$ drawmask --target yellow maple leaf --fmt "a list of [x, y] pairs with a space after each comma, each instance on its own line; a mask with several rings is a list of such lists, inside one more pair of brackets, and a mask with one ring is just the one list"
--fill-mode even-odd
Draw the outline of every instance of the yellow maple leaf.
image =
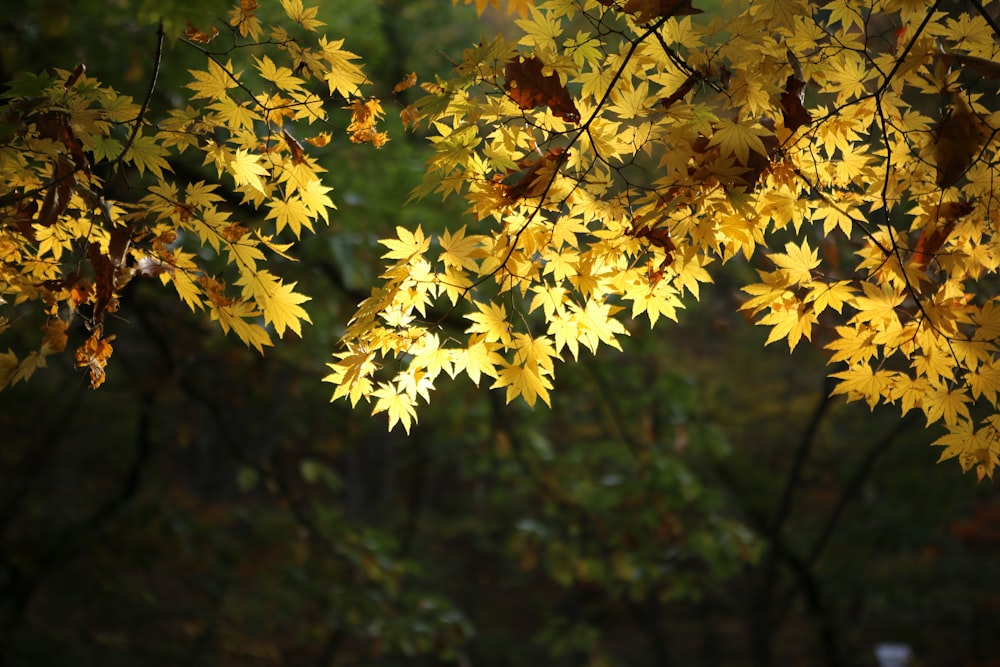
[[925, 397], [923, 407], [927, 420], [928, 425], [942, 419], [950, 426], [956, 425], [960, 418], [970, 419], [968, 404], [972, 400], [965, 388], [953, 389], [940, 386], [931, 390]]
[[991, 404], [996, 406], [997, 400], [997, 394], [1000, 393], [1000, 366], [995, 363], [981, 365], [975, 372], [971, 372], [966, 375], [973, 397], [978, 399], [981, 395]]
[[510, 403], [514, 398], [521, 396], [529, 406], [534, 407], [537, 398], [541, 398], [547, 405], [551, 405], [548, 390], [552, 388], [552, 384], [537, 365], [531, 364], [524, 366], [505, 363], [499, 370], [496, 381], [490, 388], [506, 388], [506, 402]]
[[778, 266], [787, 272], [790, 284], [795, 284], [810, 281], [812, 277], [812, 269], [816, 268], [820, 263], [817, 250], [810, 248], [807, 241], [803, 240], [800, 247], [789, 241], [785, 246], [785, 253], [772, 253], [767, 256]]
[[281, 0], [281, 4], [284, 10], [290, 19], [301, 25], [306, 29], [310, 31], [314, 31], [326, 24], [316, 19], [318, 8], [316, 6], [305, 8], [301, 0]]
[[854, 364], [849, 370], [831, 374], [831, 377], [842, 379], [831, 392], [832, 395], [845, 395], [848, 401], [863, 400], [872, 408], [881, 401], [894, 379], [894, 373], [884, 370], [875, 370], [867, 364]]
[[232, 175], [237, 186], [248, 185], [262, 194], [266, 194], [263, 183], [260, 177], [268, 175], [268, 171], [263, 165], [259, 164], [260, 155], [252, 154], [246, 149], [238, 149], [230, 156], [231, 158], [226, 166], [226, 170]]
[[290, 329], [297, 335], [301, 336], [301, 322], [311, 322], [310, 315], [299, 305], [310, 300], [308, 296], [295, 292], [296, 282], [285, 283], [267, 271], [259, 271], [241, 277], [235, 284], [242, 286], [245, 296], [251, 296], [259, 306], [265, 322], [273, 326], [277, 335], [282, 338], [286, 329]]
[[717, 127], [709, 142], [709, 146], [718, 145], [724, 153], [732, 153], [741, 165], [748, 165], [751, 152], [767, 157], [767, 150], [761, 138], [763, 136], [770, 136], [774, 133], [759, 125], [758, 121], [747, 119], [735, 121], [723, 118], [718, 121]]
[[770, 344], [778, 340], [787, 339], [790, 350], [794, 349], [802, 337], [811, 340], [812, 325], [816, 324], [818, 321], [814, 312], [806, 303], [791, 302], [782, 307], [772, 307], [771, 311], [762, 317], [758, 322], [763, 325], [769, 325], [773, 327], [767, 339], [765, 344]]
[[389, 252], [382, 255], [385, 259], [408, 260], [416, 256], [423, 255], [429, 247], [430, 239], [424, 235], [420, 226], [413, 232], [399, 225], [396, 229], [397, 239], [382, 239], [378, 241], [389, 248]]
[[483, 335], [479, 334], [470, 338], [469, 346], [459, 351], [454, 360], [454, 369], [456, 373], [464, 371], [469, 378], [478, 386], [482, 376], [486, 375], [495, 379], [498, 375], [497, 368], [504, 363], [503, 357], [496, 352], [501, 345], [487, 341]]
[[416, 414], [414, 400], [410, 393], [398, 385], [386, 383], [379, 383], [372, 395], [376, 400], [372, 414], [376, 414], [383, 411], [387, 413], [389, 421], [389, 430], [391, 431], [397, 423], [401, 424], [408, 435], [411, 427], [416, 420]]
[[965, 472], [975, 467], [980, 480], [984, 477], [992, 478], [994, 472], [1000, 461], [1000, 442], [997, 415], [991, 415], [985, 422], [982, 428], [977, 429], [970, 419], [962, 419], [949, 427], [949, 433], [935, 441], [933, 445], [946, 447], [940, 456], [939, 462], [957, 457]]
[[309, 210], [300, 197], [290, 197], [284, 200], [278, 199], [267, 202], [268, 212], [265, 219], [276, 219], [276, 232], [280, 233], [285, 226], [289, 227], [293, 234], [297, 237], [301, 236], [301, 228], [306, 227], [309, 231], [313, 231], [312, 223]]
[[476, 302], [476, 306], [479, 312], [466, 314], [465, 318], [471, 321], [472, 325], [467, 329], [465, 333], [483, 333], [485, 342], [500, 342], [504, 347], [508, 347], [512, 344], [511, 329], [505, 306], [501, 304]]
[[141, 175], [147, 168], [159, 178], [163, 178], [162, 170], [172, 171], [165, 157], [168, 153], [155, 136], [144, 136], [140, 134], [134, 140], [125, 153], [124, 160], [133, 164]]
[[224, 67], [213, 59], [209, 59], [207, 71], [201, 70], [188, 70], [195, 77], [196, 81], [186, 85], [196, 93], [190, 99], [206, 98], [213, 99], [220, 99], [226, 96], [229, 89], [237, 87], [240, 74], [233, 71], [231, 60]]
[[446, 230], [440, 240], [442, 251], [439, 257], [446, 267], [453, 267], [459, 269], [465, 269], [475, 272], [479, 269], [476, 259], [481, 259], [485, 253], [480, 247], [485, 237], [477, 235], [465, 236], [466, 226], [462, 226], [454, 235]]

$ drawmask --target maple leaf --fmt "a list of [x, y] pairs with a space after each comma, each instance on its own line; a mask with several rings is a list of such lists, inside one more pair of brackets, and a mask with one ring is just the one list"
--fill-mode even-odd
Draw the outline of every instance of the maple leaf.
[[704, 11], [693, 7], [691, 0], [626, 0], [620, 10], [626, 13], [634, 15], [639, 22], [644, 23], [651, 21], [657, 18], [666, 17], [699, 14]]
[[213, 40], [219, 33], [218, 29], [214, 27], [207, 33], [201, 31], [189, 21], [187, 21], [183, 34], [187, 39], [200, 44], [207, 44]]
[[936, 184], [940, 187], [946, 187], [954, 183], [970, 166], [986, 140], [991, 134], [984, 122], [968, 105], [963, 96], [956, 94], [953, 106], [946, 111], [940, 120], [935, 132]]
[[75, 353], [76, 367], [88, 368], [91, 388], [96, 389], [104, 382], [106, 376], [105, 368], [113, 350], [111, 343], [115, 338], [114, 334], [103, 338], [101, 329], [97, 328], [93, 333], [82, 345], [78, 347]]
[[726, 119], [720, 119], [714, 133], [709, 141], [708, 146], [718, 145], [723, 152], [733, 154], [741, 165], [749, 165], [751, 152], [768, 158], [769, 153], [761, 137], [771, 136], [772, 132], [761, 126], [754, 120], [733, 121]]
[[416, 72], [412, 72], [394, 86], [392, 90], [393, 94], [397, 94], [414, 86], [417, 81], [417, 76]]
[[324, 36], [319, 39], [319, 48], [323, 58], [329, 65], [328, 71], [322, 76], [329, 88], [330, 95], [337, 93], [347, 100], [354, 97], [362, 85], [367, 82], [367, 78], [354, 62], [359, 56], [341, 48], [345, 40], [328, 41]]
[[479, 248], [484, 238], [477, 235], [465, 236], [466, 227], [462, 226], [454, 235], [446, 230], [440, 240], [442, 250], [440, 258], [445, 267], [453, 267], [475, 271], [478, 267], [477, 259], [481, 258], [485, 253]]
[[506, 402], [509, 403], [518, 396], [522, 397], [529, 406], [534, 407], [537, 398], [541, 398], [546, 404], [550, 406], [549, 389], [553, 388], [551, 382], [541, 371], [537, 365], [531, 364], [524, 366], [504, 363], [503, 367], [499, 369], [496, 380], [490, 388], [506, 388]]
[[275, 276], [266, 271], [261, 270], [240, 277], [236, 284], [243, 287], [243, 296], [253, 299], [259, 306], [265, 322], [273, 326], [277, 335], [282, 338], [286, 329], [291, 329], [296, 335], [301, 336], [301, 322], [311, 322], [308, 313], [299, 305], [311, 299], [294, 291], [296, 283], [284, 283]]
[[379, 242], [388, 247], [389, 251], [381, 256], [386, 259], [408, 260], [413, 257], [421, 255], [429, 248], [430, 238], [424, 236], [422, 229], [418, 226], [415, 231], [411, 231], [399, 225], [396, 229], [397, 239], [384, 239]]
[[224, 67], [214, 60], [209, 60], [207, 71], [197, 70], [188, 70], [196, 80], [186, 86], [195, 92], [191, 99], [205, 98], [214, 99], [220, 99], [226, 96], [229, 89], [238, 86], [239, 73], [233, 71], [232, 62], [228, 61]]
[[268, 169], [259, 163], [261, 156], [249, 153], [247, 149], [237, 149], [230, 157], [226, 170], [232, 175], [237, 186], [247, 185], [265, 195], [264, 184], [260, 177], [268, 175]]
[[854, 364], [849, 370], [831, 374], [832, 377], [841, 379], [830, 394], [835, 395], [845, 394], [847, 401], [864, 400], [872, 410], [883, 398], [883, 393], [892, 386], [894, 376], [887, 370], [875, 370], [867, 364]]
[[771, 253], [768, 258], [785, 271], [791, 284], [806, 282], [810, 281], [812, 277], [812, 272], [820, 263], [817, 250], [809, 247], [805, 239], [799, 247], [790, 242], [785, 245], [785, 253]]
[[468, 347], [459, 351], [454, 360], [454, 372], [465, 372], [473, 383], [478, 386], [483, 375], [496, 379], [498, 375], [498, 367], [504, 363], [503, 357], [495, 351], [500, 347], [499, 343], [490, 343], [483, 334], [477, 334], [470, 338]]
[[946, 425], [953, 426], [957, 425], [960, 419], [970, 419], [968, 404], [971, 398], [966, 390], [962, 389], [951, 390], [945, 387], [939, 387], [925, 395], [923, 405], [928, 425], [943, 418]]
[[506, 63], [504, 88], [521, 109], [533, 109], [540, 106], [546, 106], [557, 116], [571, 123], [578, 123], [581, 117], [569, 92], [555, 73], [544, 74], [545, 64], [535, 56], [528, 57], [518, 56]]
[[148, 168], [157, 178], [162, 178], [162, 170], [172, 170], [165, 157], [168, 154], [166, 150], [155, 137], [138, 135], [132, 142], [122, 159], [134, 165], [141, 175]]
[[373, 410], [373, 414], [385, 411], [388, 415], [390, 431], [397, 423], [401, 423], [407, 435], [416, 419], [416, 413], [413, 400], [409, 393], [399, 386], [386, 383], [380, 383], [372, 394], [376, 401]]
[[505, 306], [501, 304], [487, 303], [475, 303], [479, 312], [467, 314], [464, 317], [473, 323], [466, 331], [466, 333], [483, 333], [485, 342], [499, 342], [506, 347], [512, 345], [511, 330]]
[[958, 457], [962, 468], [966, 471], [975, 467], [980, 480], [984, 477], [992, 478], [994, 472], [1000, 461], [1000, 440], [996, 415], [992, 415], [980, 429], [970, 419], [962, 419], [949, 428], [949, 433], [935, 441], [933, 445], [945, 447], [940, 456], [939, 461]]
[[307, 30], [314, 31], [326, 24], [316, 19], [318, 8], [316, 6], [305, 8], [301, 0], [280, 0], [282, 7], [290, 19]]
[[[533, 4], [533, 0], [507, 0], [507, 13], [511, 14], [516, 12], [522, 16], [527, 16]], [[488, 5], [496, 8], [500, 6], [499, 0], [463, 0], [465, 5], [475, 3], [477, 14], [482, 15]], [[453, 4], [457, 4], [459, 0], [453, 0]]]

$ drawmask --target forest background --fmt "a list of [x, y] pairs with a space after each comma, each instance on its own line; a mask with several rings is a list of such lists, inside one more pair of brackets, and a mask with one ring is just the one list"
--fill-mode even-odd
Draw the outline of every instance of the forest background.
[[[0, 657], [10, 665], [650, 665], [874, 665], [877, 643], [906, 643], [920, 665], [998, 664], [1000, 505], [992, 482], [977, 484], [954, 465], [938, 465], [922, 420], [831, 398], [824, 353], [806, 344], [789, 351], [762, 345], [768, 334], [735, 311], [748, 267], [728, 266], [670, 328], [635, 327], [619, 352], [607, 349], [560, 370], [550, 407], [511, 402], [464, 379], [442, 387], [407, 435], [329, 398], [326, 363], [352, 313], [382, 271], [378, 242], [399, 226], [439, 230], [465, 215], [461, 202], [408, 198], [423, 176], [430, 149], [421, 133], [404, 131], [397, 114], [417, 93], [392, 89], [412, 71], [429, 81], [482, 35], [515, 30], [516, 14], [421, 0], [362, 3], [339, 0], [320, 4], [323, 31], [360, 55], [374, 95], [383, 99], [390, 142], [380, 149], [338, 141], [318, 152], [338, 208], [281, 274], [311, 296], [309, 325], [262, 356], [227, 337], [149, 280], [133, 282], [114, 317], [130, 328], [117, 342], [105, 385], [93, 392], [71, 359], [54, 358], [29, 381], [5, 390], [0, 407]], [[2, 20], [2, 78], [85, 62], [88, 73], [139, 99], [151, 75], [158, 17], [187, 18], [193, 4], [46, 0]], [[151, 111], [162, 115], [202, 63], [198, 51], [168, 39]], [[199, 3], [200, 17], [226, 14], [226, 3]]]

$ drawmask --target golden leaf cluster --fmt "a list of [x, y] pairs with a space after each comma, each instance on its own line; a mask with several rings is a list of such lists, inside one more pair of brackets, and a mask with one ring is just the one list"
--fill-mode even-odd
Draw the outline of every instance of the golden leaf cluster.
[[[118, 308], [120, 291], [132, 280], [153, 280], [171, 287], [192, 310], [203, 311], [223, 329], [259, 351], [289, 331], [298, 334], [310, 318], [303, 305], [309, 298], [273, 271], [274, 258], [292, 259], [287, 253], [294, 241], [326, 219], [334, 205], [312, 150], [330, 143], [331, 129], [345, 125], [331, 118], [346, 103], [367, 113], [353, 112], [348, 138], [378, 143], [385, 138], [375, 127], [381, 112], [377, 100], [362, 98], [360, 87], [367, 80], [342, 42], [311, 35], [321, 27], [316, 7], [305, 7], [300, 0], [281, 0], [285, 20], [269, 27], [259, 19], [257, 0], [241, 0], [229, 15], [231, 49], [212, 51], [218, 28], [207, 34], [190, 25], [184, 41], [203, 55], [205, 67], [191, 70], [186, 102], [165, 115], [88, 77], [83, 67], [15, 81], [0, 105], [4, 129], [0, 140], [0, 300], [4, 321], [41, 319], [40, 345], [26, 354], [9, 349], [0, 358], [0, 388], [22, 381], [76, 338], [75, 365], [88, 370], [92, 387], [102, 384], [115, 335], [103, 333], [111, 326], [105, 316]], [[182, 179], [173, 173], [177, 160], [201, 165], [200, 177]], [[246, 49], [252, 68], [234, 66], [232, 55]], [[106, 183], [123, 173], [113, 195]]]
[[[466, 373], [477, 385], [485, 377], [508, 397], [548, 402], [557, 361], [605, 345], [616, 347], [638, 317], [675, 319], [686, 294], [696, 298], [713, 268], [727, 262], [748, 263], [760, 278], [746, 287], [743, 308], [792, 350], [806, 341], [829, 351], [836, 395], [923, 414], [927, 423], [943, 425], [942, 459], [957, 458], [963, 468], [991, 477], [1000, 461], [1000, 322], [998, 214], [1000, 108], [995, 99], [999, 43], [991, 19], [972, 4], [948, 9], [898, 0], [776, 1], [745, 3], [723, 19], [700, 14], [689, 2], [626, 4], [604, 0], [545, 0], [523, 9], [522, 36], [511, 43], [501, 37], [468, 50], [450, 78], [422, 86], [428, 94], [416, 103], [435, 149], [417, 196], [463, 197], [472, 218], [459, 230], [434, 236], [403, 228], [387, 244], [385, 281], [362, 303], [331, 366], [336, 398], [374, 399], [374, 409], [409, 429], [439, 377]], [[508, 65], [538, 60], [533, 78]]]

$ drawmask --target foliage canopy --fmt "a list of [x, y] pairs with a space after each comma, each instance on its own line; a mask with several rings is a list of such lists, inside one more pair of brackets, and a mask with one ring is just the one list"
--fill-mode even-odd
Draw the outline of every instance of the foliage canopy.
[[[942, 459], [957, 458], [963, 468], [991, 477], [999, 461], [997, 397], [1000, 387], [1000, 311], [995, 278], [1000, 264], [992, 222], [996, 215], [997, 45], [1000, 29], [983, 3], [914, 2], [907, 0], [764, 0], [705, 21], [689, 0], [548, 0], [508, 3], [522, 35], [485, 39], [464, 53], [450, 78], [420, 84], [425, 96], [401, 112], [407, 125], [425, 125], [435, 151], [416, 196], [464, 197], [471, 218], [440, 234], [402, 227], [385, 244], [383, 282], [361, 303], [330, 366], [333, 397], [366, 402], [408, 431], [437, 381], [462, 374], [529, 403], [549, 402], [556, 362], [605, 345], [618, 348], [639, 317], [671, 320], [726, 262], [749, 262], [758, 274], [739, 306], [792, 350], [805, 339], [829, 350], [836, 393], [869, 405], [890, 404], [944, 426]], [[254, 0], [242, 0], [229, 16], [224, 35], [189, 27], [184, 38], [208, 58], [188, 86], [186, 102], [154, 123], [146, 106], [95, 82], [80, 69], [20, 78], [4, 95], [0, 142], [0, 203], [3, 207], [0, 284], [9, 326], [34, 306], [44, 332], [38, 350], [0, 355], [0, 384], [17, 383], [66, 346], [70, 323], [84, 321], [89, 332], [74, 354], [97, 387], [112, 349], [105, 321], [129, 279], [152, 278], [173, 286], [180, 298], [258, 350], [309, 320], [304, 296], [275, 272], [297, 238], [328, 217], [333, 202], [312, 152], [334, 138], [336, 107], [346, 106], [350, 141], [384, 145], [381, 102], [361, 95], [366, 79], [344, 42], [319, 36], [315, 9], [283, 0], [284, 24], [264, 26]], [[220, 183], [194, 176], [211, 166]], [[246, 50], [251, 66], [232, 65]]]

